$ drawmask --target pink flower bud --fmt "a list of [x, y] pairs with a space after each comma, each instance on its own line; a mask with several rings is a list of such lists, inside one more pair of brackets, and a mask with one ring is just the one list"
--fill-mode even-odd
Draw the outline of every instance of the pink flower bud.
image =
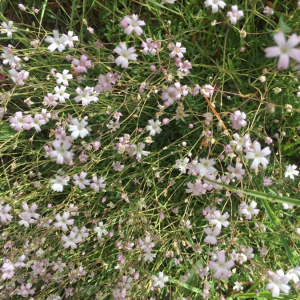
[[163, 124], [166, 125], [171, 121], [167, 118], [164, 118], [162, 121]]
[[245, 47], [241, 47], [240, 50], [242, 52], [246, 51], [245, 50]]
[[175, 59], [175, 64], [177, 65], [181, 62], [181, 58], [177, 57]]
[[25, 11], [26, 9], [26, 7], [22, 4], [18, 4], [18, 6], [21, 11]]
[[120, 247], [122, 244], [121, 240], [120, 242], [119, 240], [116, 245], [118, 247]]
[[160, 213], [160, 219], [163, 220], [165, 219], [165, 217], [163, 213]]
[[167, 100], [165, 103], [164, 101], [164, 107], [166, 107], [170, 106], [170, 104]]
[[225, 156], [224, 158], [224, 155], [221, 155], [219, 156], [220, 160], [224, 160]]
[[205, 133], [209, 136], [210, 136], [212, 132], [209, 130]]
[[110, 115], [110, 111], [106, 111], [106, 114], [109, 115]]
[[140, 128], [139, 127], [138, 132], [142, 132], [143, 130], [144, 129]]
[[105, 203], [106, 202], [106, 198], [104, 198], [106, 197], [102, 198], [101, 202], [102, 200], [102, 203]]
[[110, 233], [109, 231], [109, 236], [112, 238], [114, 236], [114, 232], [112, 230]]
[[99, 149], [101, 145], [100, 141], [95, 141], [93, 144], [94, 151], [95, 149], [97, 151]]
[[191, 129], [195, 126], [193, 124], [189, 124], [189, 128]]
[[151, 71], [154, 72], [156, 71], [156, 66], [155, 65], [151, 65], [150, 68]]
[[136, 272], [134, 274], [134, 279], [137, 280], [139, 279], [139, 274], [140, 273]]
[[124, 18], [120, 23], [121, 26], [125, 28], [129, 25], [128, 24], [125, 20]]
[[186, 147], [187, 143], [184, 141], [183, 143], [182, 141], [182, 146], [185, 147]]

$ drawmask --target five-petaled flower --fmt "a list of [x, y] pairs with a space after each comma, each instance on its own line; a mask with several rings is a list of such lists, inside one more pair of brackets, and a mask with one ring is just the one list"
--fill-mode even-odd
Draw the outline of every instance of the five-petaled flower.
[[274, 39], [277, 45], [278, 46], [274, 46], [265, 48], [266, 56], [267, 57], [275, 57], [279, 56], [278, 66], [277, 64], [278, 69], [287, 69], [289, 66], [289, 59], [290, 57], [299, 62], [300, 60], [300, 50], [295, 48], [300, 42], [299, 38], [296, 34], [292, 34], [288, 40], [286, 41], [285, 37], [283, 32], [279, 32], [274, 35]]

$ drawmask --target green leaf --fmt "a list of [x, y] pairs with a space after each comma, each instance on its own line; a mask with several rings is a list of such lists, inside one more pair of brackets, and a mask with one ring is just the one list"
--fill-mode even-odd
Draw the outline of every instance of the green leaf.
[[284, 33], [289, 33], [291, 32], [291, 28], [285, 23], [282, 14], [279, 19], [279, 22], [277, 27], [277, 31], [282, 31]]

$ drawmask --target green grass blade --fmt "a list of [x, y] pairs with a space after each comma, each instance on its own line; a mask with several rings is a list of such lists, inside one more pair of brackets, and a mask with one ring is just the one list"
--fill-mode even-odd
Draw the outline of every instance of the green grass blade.
[[[169, 11], [173, 13], [181, 16], [181, 13], [178, 12], [174, 10], [167, 8], [169, 7], [164, 6], [159, 3], [154, 1], [155, 0], [149, 0], [147, 1], [154, 5], [160, 8], [160, 9], [164, 9]], [[148, 6], [144, 4], [142, 4], [145, 6]]]

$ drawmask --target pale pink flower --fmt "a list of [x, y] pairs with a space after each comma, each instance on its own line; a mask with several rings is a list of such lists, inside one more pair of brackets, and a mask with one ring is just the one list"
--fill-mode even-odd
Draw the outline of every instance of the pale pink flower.
[[137, 35], [141, 35], [143, 32], [142, 28], [139, 26], [144, 26], [145, 24], [145, 22], [140, 20], [139, 19], [138, 15], [133, 14], [131, 18], [127, 16], [125, 16], [123, 20], [121, 25], [125, 28], [124, 33], [128, 35], [129, 35], [134, 31], [135, 31]]
[[79, 40], [78, 37], [79, 36], [73, 36], [73, 31], [68, 31], [68, 34], [67, 35], [63, 34], [63, 37], [64, 35], [66, 39], [64, 43], [66, 45], [64, 46], [69, 46], [69, 48], [74, 48], [74, 43], [72, 43]]
[[73, 175], [74, 182], [73, 180], [74, 185], [79, 187], [80, 191], [81, 190], [86, 188], [86, 185], [90, 185], [90, 180], [86, 179], [85, 179], [87, 175], [87, 173], [82, 171], [79, 176], [77, 174]]
[[83, 54], [80, 58], [80, 60], [74, 58], [72, 61], [72, 64], [75, 66], [74, 71], [78, 73], [87, 73], [87, 68], [89, 68], [93, 65], [92, 64], [91, 60], [88, 60], [88, 57], [84, 55]]
[[214, 216], [214, 218], [212, 218], [209, 220], [209, 224], [214, 225], [216, 225], [217, 228], [227, 227], [229, 226], [229, 222], [226, 220], [230, 217], [229, 216], [228, 212], [225, 212], [222, 216], [220, 211], [215, 211]]
[[208, 184], [202, 184], [201, 180], [200, 179], [196, 179], [195, 183], [188, 182], [187, 185], [188, 189], [185, 189], [186, 194], [187, 193], [191, 193], [196, 196], [200, 195], [201, 194], [205, 194], [207, 190], [206, 191], [207, 185]]
[[29, 72], [24, 70], [22, 70], [19, 72], [16, 71], [16, 69], [10, 69], [8, 72], [10, 75], [13, 81], [19, 85], [24, 85], [24, 80], [26, 80], [28, 78], [29, 74]]
[[204, 231], [207, 235], [204, 240], [204, 242], [208, 244], [215, 245], [217, 242], [216, 236], [217, 236], [221, 233], [221, 229], [218, 227], [216, 227], [213, 231], [210, 227], [206, 227], [205, 229], [204, 227]]
[[98, 180], [97, 176], [93, 176], [92, 179], [93, 179], [93, 183], [90, 184], [90, 186], [95, 192], [99, 192], [100, 187], [102, 189], [104, 189], [106, 186], [107, 185], [103, 182], [106, 180], [102, 177], [101, 176]]
[[64, 243], [63, 246], [66, 250], [69, 247], [73, 248], [71, 249], [76, 249], [77, 247], [77, 243], [81, 242], [81, 238], [77, 237], [77, 234], [73, 231], [71, 231], [69, 237], [68, 237], [65, 235], [63, 235], [61, 239]]
[[12, 33], [17, 31], [15, 27], [13, 25], [13, 21], [8, 21], [8, 23], [4, 22], [1, 23], [0, 33], [2, 34], [3, 33], [7, 33], [7, 37], [11, 38], [12, 37]]
[[238, 162], [237, 161], [235, 169], [233, 166], [229, 166], [228, 165], [227, 170], [231, 172], [232, 173], [228, 175], [228, 178], [231, 179], [236, 178], [238, 180], [242, 180], [244, 175], [245, 175], [245, 170], [243, 168], [243, 164]]
[[278, 46], [274, 46], [265, 48], [266, 56], [267, 57], [275, 57], [279, 56], [278, 66], [277, 64], [278, 69], [282, 69], [280, 68], [287, 69], [289, 66], [289, 59], [290, 57], [299, 62], [300, 60], [300, 50], [295, 48], [299, 43], [300, 41], [299, 37], [295, 34], [292, 34], [288, 40], [286, 41], [285, 37], [283, 32], [279, 32], [274, 35], [274, 39], [277, 45]]
[[227, 17], [231, 18], [230, 19], [230, 23], [234, 25], [236, 24], [238, 20], [242, 18], [244, 15], [243, 11], [240, 10], [239, 12], [238, 7], [237, 5], [233, 5], [231, 8], [231, 12], [230, 10], [227, 14]]
[[213, 275], [214, 278], [223, 278], [225, 279], [231, 276], [231, 272], [228, 270], [234, 266], [234, 260], [232, 259], [226, 262], [225, 261], [225, 251], [223, 250], [219, 252], [217, 252], [217, 261], [214, 261], [216, 262], [210, 260], [208, 266], [209, 268], [214, 270], [216, 271]]
[[283, 270], [277, 270], [275, 274], [270, 275], [270, 283], [268, 283], [266, 289], [271, 291], [273, 297], [279, 297], [280, 291], [282, 291], [287, 294], [289, 293], [290, 288], [287, 284], [290, 280], [290, 278], [286, 275], [284, 274]]
[[5, 223], [11, 221], [13, 217], [13, 216], [9, 214], [7, 213], [11, 210], [11, 206], [7, 204], [6, 206], [2, 206], [2, 203], [0, 203], [0, 218], [1, 222]]
[[234, 113], [230, 115], [231, 127], [234, 129], [238, 130], [247, 125], [247, 122], [245, 121], [246, 117], [246, 115], [245, 113], [238, 110], [236, 111], [234, 111]]
[[205, 97], [210, 98], [214, 93], [214, 88], [210, 85], [207, 84], [205, 85], [200, 89], [200, 93]]
[[61, 84], [61, 82], [64, 86], [68, 86], [69, 84], [68, 85], [68, 80], [72, 79], [73, 78], [72, 74], [68, 74], [69, 72], [70, 71], [65, 69], [61, 75], [61, 73], [57, 73], [54, 75], [58, 78], [56, 82], [57, 84]]
[[121, 65], [122, 68], [128, 68], [129, 60], [137, 60], [138, 55], [134, 53], [136, 51], [134, 47], [127, 49], [126, 43], [125, 42], [121, 42], [120, 45], [120, 47], [116, 47], [113, 51], [119, 55], [115, 60], [115, 61], [118, 66]]
[[162, 92], [162, 100], [167, 102], [169, 104], [167, 105], [172, 105], [178, 98], [179, 93], [175, 86], [171, 86], [167, 88], [167, 89]]
[[29, 115], [24, 117], [21, 111], [18, 112], [16, 112], [14, 117], [10, 117], [9, 121], [10, 123], [10, 127], [15, 130], [18, 131], [20, 131], [23, 127], [26, 131], [27, 130], [31, 129], [32, 125], [32, 117]]
[[172, 58], [174, 58], [177, 54], [177, 57], [182, 58], [183, 58], [183, 54], [181, 54], [186, 52], [186, 48], [185, 47], [181, 47], [181, 44], [183, 43], [177, 42], [176, 43], [176, 44], [172, 50], [172, 52], [168, 55]]
[[61, 214], [57, 214], [55, 218], [56, 218], [57, 222], [54, 225], [54, 227], [58, 228], [62, 227], [60, 228], [64, 231], [68, 231], [68, 225], [73, 225], [74, 223], [74, 219], [69, 219], [70, 215], [70, 212], [64, 212], [62, 216], [59, 215]]
[[49, 152], [49, 156], [52, 158], [56, 158], [56, 163], [59, 164], [66, 164], [70, 163], [74, 155], [75, 154], [67, 150], [73, 145], [68, 141], [55, 140], [52, 144], [55, 149], [56, 150], [52, 150], [52, 148]]
[[182, 160], [183, 159], [178, 159], [175, 161], [175, 165], [174, 167], [175, 169], [179, 169], [181, 173], [181, 174], [185, 174], [186, 173], [187, 165], [189, 161], [190, 160], [186, 157]]

